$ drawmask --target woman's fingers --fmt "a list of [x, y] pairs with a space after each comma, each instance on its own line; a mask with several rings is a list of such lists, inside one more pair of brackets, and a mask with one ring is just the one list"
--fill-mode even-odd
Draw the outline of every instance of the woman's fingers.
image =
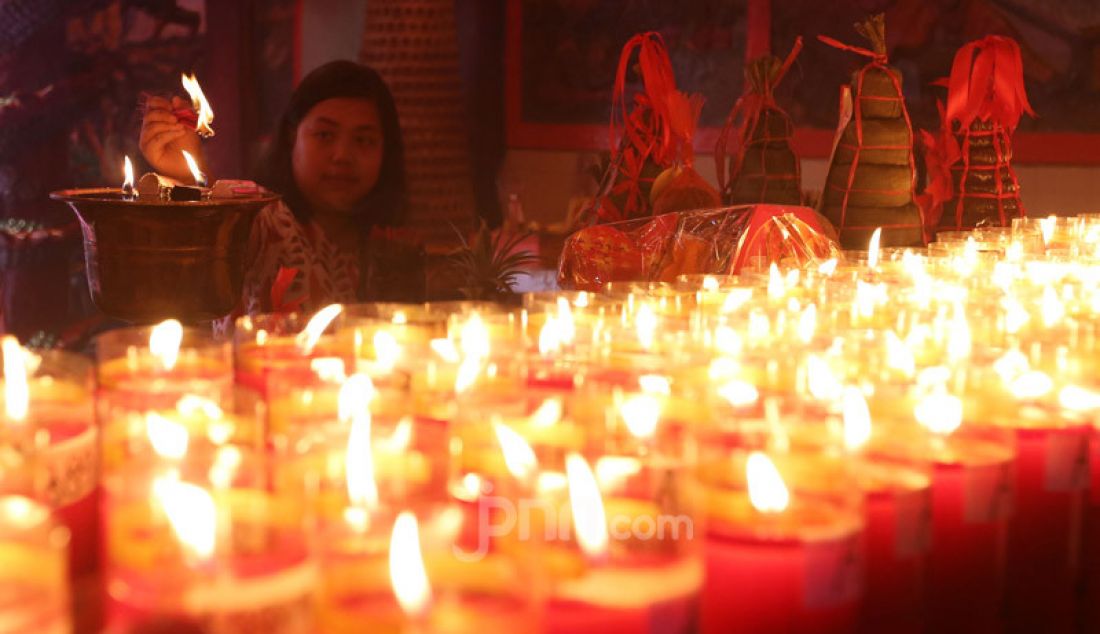
[[151, 134], [143, 145], [148, 147], [151, 153], [162, 153], [167, 150], [167, 145], [180, 138], [186, 134], [186, 130], [180, 129], [168, 129]]
[[171, 109], [189, 109], [192, 107], [190, 101], [185, 100], [178, 96], [173, 96], [171, 99]]
[[178, 117], [166, 110], [154, 110], [146, 113], [143, 119], [143, 124], [146, 125], [150, 123], [159, 123], [174, 124], [178, 123]]
[[170, 132], [175, 133], [182, 133], [187, 130], [182, 124], [165, 122], [147, 122], [142, 128], [139, 142], [144, 143], [158, 135]]
[[171, 110], [172, 108], [171, 102], [166, 98], [155, 96], [148, 96], [145, 103], [145, 109], [147, 113], [156, 110]]

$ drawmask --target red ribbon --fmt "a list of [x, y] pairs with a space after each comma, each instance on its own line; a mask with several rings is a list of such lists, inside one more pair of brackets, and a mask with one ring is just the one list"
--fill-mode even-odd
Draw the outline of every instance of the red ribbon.
[[868, 49], [844, 43], [830, 37], [823, 35], [818, 35], [818, 39], [822, 42], [837, 49], [848, 51], [870, 58], [876, 63], [885, 65], [887, 62], [887, 56], [884, 54], [880, 54]]
[[651, 31], [633, 36], [626, 44], [621, 53], [614, 86], [613, 101], [609, 133], [613, 159], [615, 155], [617, 115], [621, 117], [625, 128], [624, 133], [630, 135], [629, 118], [625, 94], [626, 74], [633, 52], [637, 50], [645, 94], [649, 97], [647, 105], [653, 110], [653, 118], [650, 127], [657, 141], [654, 150], [654, 158], [659, 163], [667, 163], [670, 158], [668, 154], [672, 136], [667, 95], [676, 89], [672, 66], [663, 39], [659, 33]]
[[[932, 237], [942, 217], [944, 205], [953, 196], [953, 183], [950, 167], [953, 163], [950, 157], [952, 152], [958, 152], [958, 143], [950, 132], [935, 134], [921, 130], [921, 137], [928, 177], [928, 183], [923, 194], [916, 197], [916, 201], [922, 210], [925, 221], [925, 236], [927, 241]], [[937, 103], [942, 119], [945, 107], [942, 102]]]
[[271, 288], [270, 295], [272, 307], [272, 311], [276, 313], [290, 313], [300, 310], [305, 298], [301, 297], [287, 300], [285, 296], [298, 273], [300, 269], [293, 267], [280, 267]]
[[[768, 107], [778, 107], [774, 99], [773, 88], [779, 84], [792, 65], [803, 46], [802, 39], [799, 35], [772, 82], [765, 84], [763, 93], [755, 92], [750, 82], [746, 82], [746, 92], [740, 97], [731, 110], [719, 135], [715, 149], [715, 157], [719, 190], [724, 193], [728, 183], [734, 182], [739, 174], [743, 163], [744, 151], [764, 109]], [[735, 142], [738, 144], [729, 150], [733, 158], [731, 163], [727, 182], [726, 159], [729, 140], [735, 129]]]
[[992, 121], [1001, 125], [1010, 133], [1014, 131], [1023, 113], [1035, 116], [1027, 97], [1023, 79], [1023, 69], [1019, 46], [1012, 38], [994, 35], [965, 44], [955, 56], [948, 84], [948, 95], [945, 124], [949, 128], [957, 121], [961, 130], [965, 130], [975, 121]]

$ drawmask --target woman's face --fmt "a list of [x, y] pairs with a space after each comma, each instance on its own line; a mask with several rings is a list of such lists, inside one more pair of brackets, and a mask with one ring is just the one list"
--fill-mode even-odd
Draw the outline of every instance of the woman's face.
[[383, 157], [383, 134], [376, 105], [370, 100], [359, 98], [333, 98], [319, 102], [307, 114], [297, 128], [292, 156], [293, 175], [296, 183], [314, 213], [347, 214], [372, 190], [377, 182]]

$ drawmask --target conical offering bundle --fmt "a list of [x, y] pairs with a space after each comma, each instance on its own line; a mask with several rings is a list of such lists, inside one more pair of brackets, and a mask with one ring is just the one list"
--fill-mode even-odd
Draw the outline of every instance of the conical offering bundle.
[[930, 182], [921, 201], [930, 229], [970, 229], [980, 224], [1006, 226], [1012, 218], [1025, 216], [1018, 179], [1012, 165], [1012, 136], [1023, 113], [1035, 116], [1026, 97], [1020, 49], [1013, 39], [1001, 36], [991, 36], [964, 45], [957, 53], [947, 82], [948, 94], [946, 109], [941, 108], [942, 128], [937, 134], [922, 133]]
[[[672, 68], [663, 40], [655, 31], [633, 36], [623, 48], [616, 74], [610, 128], [610, 160], [601, 180], [600, 192], [595, 201], [595, 217], [587, 220], [604, 223], [687, 209], [719, 206], [720, 202], [717, 192], [693, 170], [693, 138], [702, 104], [701, 95], [688, 96], [677, 90]], [[637, 51], [637, 70], [642, 80], [643, 89], [635, 94], [629, 109], [626, 97], [626, 76]], [[658, 177], [663, 175], [658, 192], [653, 191]]]
[[746, 90], [731, 110], [719, 136], [715, 149], [715, 162], [720, 191], [725, 204], [741, 204], [764, 203], [799, 205], [802, 199], [799, 159], [791, 147], [794, 127], [790, 117], [775, 101], [774, 92], [802, 48], [802, 41], [799, 37], [784, 61], [770, 54], [752, 60], [745, 67]]
[[850, 249], [866, 248], [874, 229], [882, 227], [881, 246], [919, 246], [925, 241], [921, 212], [914, 201], [915, 171], [912, 127], [903, 97], [901, 73], [888, 64], [885, 41], [884, 16], [880, 14], [854, 26], [871, 43], [870, 49], [848, 45], [822, 35], [818, 37], [826, 44], [868, 57], [872, 60], [853, 74], [851, 85], [842, 87], [840, 123], [819, 211], [837, 227], [841, 246]]

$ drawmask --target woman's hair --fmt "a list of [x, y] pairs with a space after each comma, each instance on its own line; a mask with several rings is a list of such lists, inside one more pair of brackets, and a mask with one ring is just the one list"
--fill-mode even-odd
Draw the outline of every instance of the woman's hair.
[[346, 60], [339, 60], [322, 65], [307, 75], [294, 91], [284, 112], [274, 139], [259, 168], [258, 181], [266, 187], [281, 194], [291, 211], [300, 222], [308, 222], [312, 212], [293, 176], [292, 156], [298, 126], [314, 106], [325, 100], [335, 98], [360, 98], [369, 100], [377, 106], [383, 137], [383, 154], [377, 183], [361, 203], [354, 214], [364, 219], [363, 230], [373, 226], [397, 226], [404, 222], [406, 185], [404, 165], [404, 149], [396, 107], [391, 92], [379, 74], [372, 68]]

